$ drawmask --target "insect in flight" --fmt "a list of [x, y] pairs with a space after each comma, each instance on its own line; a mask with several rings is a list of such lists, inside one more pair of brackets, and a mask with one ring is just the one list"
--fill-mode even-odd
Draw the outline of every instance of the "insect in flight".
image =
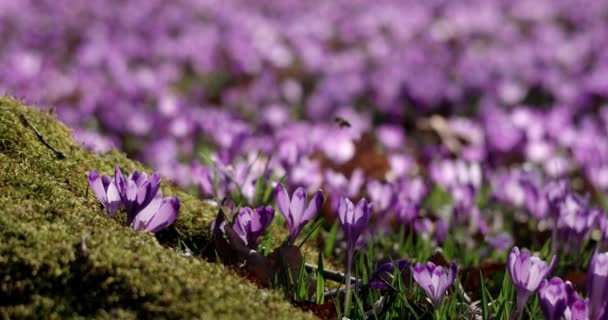
[[340, 117], [336, 117], [334, 121], [341, 127], [339, 128], [347, 128], [351, 127], [351, 124], [346, 120]]

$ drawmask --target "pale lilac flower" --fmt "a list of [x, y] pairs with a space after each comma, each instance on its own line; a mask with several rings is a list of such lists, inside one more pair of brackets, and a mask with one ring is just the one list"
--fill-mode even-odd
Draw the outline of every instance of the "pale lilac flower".
[[542, 280], [546, 278], [552, 270], [556, 262], [556, 258], [554, 255], [549, 265], [544, 261], [535, 256], [531, 256], [528, 251], [520, 251], [518, 247], [513, 247], [507, 259], [507, 270], [516, 289], [518, 306], [518, 314], [522, 314], [525, 305], [528, 299], [538, 288]]
[[88, 172], [88, 182], [91, 188], [98, 199], [102, 204], [106, 210], [109, 217], [113, 218], [122, 205], [121, 199], [115, 184], [115, 180], [108, 176], [104, 175], [100, 176], [96, 170], [92, 170]]
[[553, 277], [550, 281], [544, 280], [541, 283], [538, 290], [539, 303], [545, 320], [560, 320], [568, 304], [568, 291], [567, 284], [563, 282], [563, 280], [557, 277]]
[[275, 195], [276, 203], [281, 213], [286, 219], [290, 235], [289, 244], [293, 244], [302, 228], [304, 225], [312, 220], [320, 209], [324, 201], [324, 196], [322, 191], [317, 191], [306, 208], [307, 198], [306, 192], [302, 187], [298, 188], [294, 191], [291, 199], [282, 184], [279, 184], [275, 189]]
[[418, 262], [412, 269], [413, 278], [420, 287], [426, 292], [436, 308], [438, 308], [448, 288], [454, 283], [457, 272], [457, 266], [455, 262], [452, 262], [447, 270], [440, 266], [438, 266], [431, 262], [427, 262], [426, 266]]

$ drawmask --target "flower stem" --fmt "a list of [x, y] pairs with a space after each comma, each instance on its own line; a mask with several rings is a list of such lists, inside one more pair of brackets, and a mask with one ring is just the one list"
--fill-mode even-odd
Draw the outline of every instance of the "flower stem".
[[352, 250], [348, 250], [347, 255], [347, 269], [345, 278], [346, 280], [345, 287], [346, 285], [345, 307], [344, 312], [344, 316], [347, 317], [349, 316], [351, 297], [351, 270], [352, 264], [353, 252]]
[[551, 254], [554, 255], [556, 254], [558, 249], [557, 229], [557, 220], [556, 220], [552, 230], [551, 241]]

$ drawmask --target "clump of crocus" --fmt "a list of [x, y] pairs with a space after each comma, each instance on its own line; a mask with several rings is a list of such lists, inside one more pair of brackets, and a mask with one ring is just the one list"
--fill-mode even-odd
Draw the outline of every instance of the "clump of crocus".
[[545, 320], [560, 320], [568, 305], [569, 293], [573, 289], [569, 282], [565, 282], [556, 276], [549, 281], [545, 279], [541, 283], [538, 290], [539, 303]]
[[454, 283], [457, 272], [457, 266], [455, 262], [452, 262], [446, 272], [446, 269], [431, 262], [427, 262], [427, 264], [417, 263], [412, 269], [413, 278], [416, 282], [427, 294], [433, 303], [435, 308], [439, 308], [443, 297], [450, 286]]
[[360, 236], [366, 227], [370, 217], [371, 211], [371, 205], [364, 198], [359, 201], [356, 206], [347, 198], [342, 197], [339, 204], [338, 215], [340, 223], [344, 231], [347, 248], [346, 279], [346, 290], [345, 315], [348, 316], [350, 304], [351, 292], [350, 288], [351, 282], [352, 261], [357, 241]]
[[289, 244], [293, 245], [303, 226], [312, 220], [320, 209], [324, 201], [324, 196], [322, 191], [316, 192], [307, 208], [306, 206], [307, 200], [307, 195], [304, 188], [297, 188], [294, 192], [291, 199], [282, 184], [278, 184], [275, 190], [275, 196], [277, 205], [282, 214], [286, 219], [290, 235]]
[[370, 277], [370, 280], [368, 284], [369, 288], [377, 290], [386, 290], [388, 287], [386, 283], [390, 283], [393, 275], [396, 270], [399, 272], [410, 266], [410, 260], [404, 258], [385, 263], [381, 265], [373, 271]]
[[[608, 252], [601, 253], [595, 252], [594, 253], [590, 261], [587, 276], [587, 287], [589, 299], [589, 311], [590, 319], [598, 319], [603, 309], [608, 309]], [[604, 310], [604, 312], [608, 318], [608, 310]]]
[[144, 173], [135, 172], [125, 179], [118, 166], [116, 166], [114, 180], [108, 176], [101, 176], [94, 170], [89, 171], [88, 177], [89, 183], [95, 194], [99, 200], [104, 206], [109, 216], [113, 218], [118, 210], [124, 205], [127, 212], [127, 224], [133, 227], [136, 232], [142, 230], [152, 232], [157, 232], [171, 225], [177, 218], [181, 204], [178, 197], [171, 197], [163, 198], [162, 193], [159, 189], [160, 185], [160, 177], [158, 173], [153, 174], [150, 178]]
[[109, 176], [103, 175], [100, 176], [96, 170], [92, 170], [88, 172], [88, 182], [93, 192], [102, 204], [106, 210], [109, 217], [113, 218], [122, 205], [121, 199], [115, 184], [115, 180]]
[[274, 217], [275, 210], [269, 206], [263, 206], [255, 209], [244, 207], [240, 209], [234, 223], [233, 228], [235, 232], [245, 243], [251, 250], [256, 250], [258, 246], [260, 236], [264, 233], [271, 223]]
[[152, 176], [148, 177], [146, 173], [134, 171], [126, 180], [118, 166], [116, 166], [115, 171], [115, 181], [118, 192], [127, 212], [127, 224], [131, 224], [134, 220], [136, 215], [149, 205], [153, 201], [156, 196], [160, 186], [160, 175], [155, 172]]
[[544, 280], [552, 270], [556, 262], [556, 258], [554, 255], [549, 265], [544, 261], [537, 257], [531, 256], [529, 252], [524, 250], [520, 252], [519, 247], [513, 247], [507, 259], [507, 270], [516, 289], [518, 306], [518, 315], [521, 316], [525, 305], [530, 296], [537, 290], [542, 280]]

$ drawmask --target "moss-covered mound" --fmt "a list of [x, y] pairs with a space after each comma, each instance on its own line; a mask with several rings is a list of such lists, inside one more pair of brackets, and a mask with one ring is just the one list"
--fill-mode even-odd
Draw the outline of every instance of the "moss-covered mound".
[[[116, 163], [129, 172], [136, 169], [151, 171], [115, 152], [99, 157], [84, 150], [72, 141], [69, 130], [50, 115], [24, 106], [16, 100], [0, 97], [0, 316], [11, 318], [71, 318], [75, 317], [246, 319], [312, 318], [267, 290], [261, 290], [222, 266], [192, 257], [184, 257], [169, 246], [178, 237], [194, 243], [208, 239], [210, 222], [214, 216], [214, 210], [193, 197], [162, 182], [165, 195], [178, 195], [182, 201], [180, 216], [175, 225], [157, 237], [148, 233], [137, 233], [117, 221], [108, 219], [87, 184], [86, 171], [96, 169], [105, 174], [111, 174]], [[44, 140], [36, 134], [34, 127], [38, 129]]]

